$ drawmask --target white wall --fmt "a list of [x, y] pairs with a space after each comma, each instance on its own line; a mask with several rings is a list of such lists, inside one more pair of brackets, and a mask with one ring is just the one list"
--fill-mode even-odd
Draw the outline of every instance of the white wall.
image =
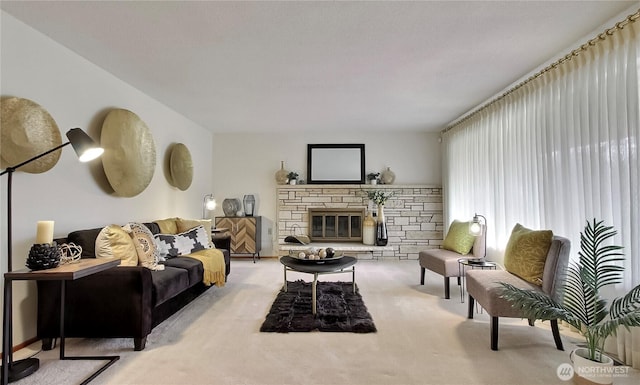
[[[125, 223], [129, 221], [147, 221], [172, 216], [199, 218], [202, 214], [202, 199], [205, 194], [211, 192], [212, 133], [163, 105], [10, 16], [1, 12], [1, 28], [0, 95], [28, 98], [43, 106], [56, 121], [63, 137], [69, 128], [81, 127], [98, 141], [102, 122], [107, 112], [113, 108], [123, 108], [135, 112], [148, 126], [155, 140], [157, 159], [153, 179], [145, 191], [133, 198], [116, 197], [110, 191], [99, 160], [90, 165], [79, 163], [71, 147], [64, 148], [60, 159], [54, 168], [43, 174], [15, 173], [13, 183], [13, 269], [23, 268], [29, 248], [35, 240], [37, 220], [55, 220], [55, 237], [63, 236], [72, 230], [103, 226], [110, 223]], [[16, 282], [14, 286], [14, 345], [36, 336], [36, 292], [34, 283]], [[182, 142], [190, 149], [194, 166], [194, 179], [190, 188], [184, 192], [168, 185], [163, 169], [167, 149], [173, 142]], [[6, 271], [6, 175], [0, 178], [0, 199], [2, 243], [0, 249], [2, 271]]]
[[322, 143], [365, 143], [365, 155], [366, 173], [384, 170], [388, 166], [396, 175], [395, 184], [430, 184], [441, 185], [441, 171], [439, 134], [419, 132], [403, 133], [379, 133], [372, 135], [326, 132], [328, 133], [246, 134], [214, 134], [214, 183], [213, 191], [219, 204], [213, 215], [224, 216], [221, 205], [224, 198], [241, 198], [246, 194], [255, 194], [257, 202], [257, 214], [263, 217], [262, 241], [263, 251], [260, 255], [273, 255], [273, 242], [275, 241], [276, 191], [275, 173], [279, 170], [281, 160], [285, 160], [285, 169], [298, 172], [301, 178], [306, 180], [307, 144]]

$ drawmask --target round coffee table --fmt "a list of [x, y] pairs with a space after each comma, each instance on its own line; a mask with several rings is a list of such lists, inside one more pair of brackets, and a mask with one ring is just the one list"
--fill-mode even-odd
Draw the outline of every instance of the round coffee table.
[[[313, 274], [312, 295], [312, 313], [316, 315], [316, 293], [317, 279], [319, 275], [346, 273], [352, 273], [352, 288], [355, 295], [355, 265], [357, 261], [356, 257], [346, 256], [339, 259], [326, 261], [320, 260], [303, 260], [287, 256], [282, 256], [279, 261], [284, 265], [284, 286], [283, 291], [287, 291], [287, 270], [305, 273]], [[345, 270], [350, 267], [352, 269]]]

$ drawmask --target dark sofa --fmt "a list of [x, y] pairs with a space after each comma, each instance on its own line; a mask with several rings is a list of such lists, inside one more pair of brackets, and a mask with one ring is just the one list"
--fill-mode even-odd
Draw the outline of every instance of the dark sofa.
[[[121, 266], [66, 283], [65, 337], [90, 338], [105, 338], [130, 337], [134, 339], [134, 350], [144, 350], [147, 337], [153, 328], [179, 310], [210, 287], [203, 284], [203, 264], [195, 258], [180, 256], [159, 263], [166, 265], [164, 270], [154, 271], [141, 266]], [[37, 281], [38, 313], [37, 326], [38, 338], [42, 339], [43, 350], [53, 349], [55, 339], [59, 337], [60, 299], [60, 281]], [[65, 238], [57, 239], [58, 244], [72, 242], [83, 247], [82, 258], [95, 258], [95, 241], [102, 228], [73, 231]], [[230, 240], [228, 236], [214, 236], [212, 240], [217, 248], [223, 252], [225, 261], [225, 278], [230, 272]], [[145, 224], [154, 235], [160, 232], [159, 225], [154, 222]]]

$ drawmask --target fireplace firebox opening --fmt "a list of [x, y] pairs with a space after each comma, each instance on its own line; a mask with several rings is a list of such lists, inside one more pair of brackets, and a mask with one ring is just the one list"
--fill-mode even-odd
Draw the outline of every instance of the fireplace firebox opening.
[[332, 241], [349, 242], [362, 242], [362, 225], [364, 217], [365, 209], [343, 208], [308, 208], [309, 220], [310, 238], [312, 242]]

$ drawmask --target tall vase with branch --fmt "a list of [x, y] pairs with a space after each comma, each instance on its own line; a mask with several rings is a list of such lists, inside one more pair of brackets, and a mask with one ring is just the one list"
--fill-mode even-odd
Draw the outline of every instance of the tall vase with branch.
[[384, 206], [388, 199], [394, 195], [394, 192], [386, 192], [379, 190], [375, 190], [369, 191], [367, 193], [369, 200], [373, 201], [377, 206], [376, 240], [376, 246], [386, 246], [388, 242], [388, 233], [385, 219], [384, 214]]
[[520, 289], [506, 283], [501, 283], [503, 287], [503, 297], [511, 302], [513, 307], [521, 309], [527, 317], [545, 320], [557, 319], [565, 321], [576, 329], [585, 337], [588, 356], [583, 358], [597, 362], [612, 361], [602, 353], [606, 338], [616, 334], [618, 328], [622, 326], [626, 328], [640, 326], [640, 284], [621, 298], [615, 298], [608, 308], [606, 299], [601, 296], [600, 291], [604, 286], [622, 283], [622, 273], [624, 268], [616, 263], [624, 260], [621, 246], [611, 245], [604, 245], [606, 240], [615, 236], [615, 229], [595, 220], [588, 222], [584, 230], [580, 235], [580, 243], [579, 262], [570, 264], [562, 290], [563, 298], [556, 300], [543, 293]]

